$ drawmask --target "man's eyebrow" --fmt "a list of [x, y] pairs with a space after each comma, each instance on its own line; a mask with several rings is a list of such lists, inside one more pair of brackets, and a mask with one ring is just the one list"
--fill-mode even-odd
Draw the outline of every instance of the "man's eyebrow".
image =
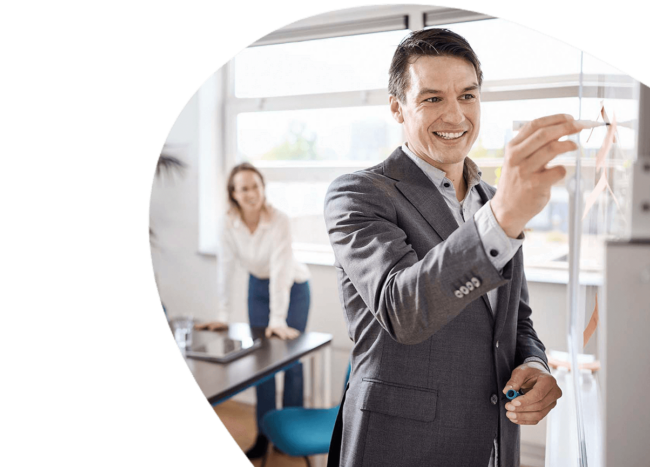
[[[440, 94], [443, 92], [441, 91], [429, 88], [424, 88], [418, 93], [417, 97], [419, 97], [426, 94]], [[474, 83], [464, 88], [461, 92], [462, 93], [479, 89], [479, 88], [478, 84]]]
[[462, 92], [474, 91], [475, 90], [479, 89], [479, 88], [478, 84], [475, 83], [463, 89]]

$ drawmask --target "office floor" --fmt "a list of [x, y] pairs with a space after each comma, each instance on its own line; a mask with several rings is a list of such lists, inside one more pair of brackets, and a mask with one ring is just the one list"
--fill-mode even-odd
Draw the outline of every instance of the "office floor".
[[[254, 443], [256, 435], [255, 418], [254, 406], [230, 400], [218, 405], [215, 409], [215, 411], [226, 428], [242, 450], [246, 450]], [[306, 464], [303, 458], [297, 458], [278, 453], [270, 449], [266, 466], [264, 467], [305, 467]], [[261, 459], [252, 461], [253, 466], [257, 467], [261, 467]], [[314, 459], [310, 459], [313, 466], [315, 464]], [[326, 461], [321, 462], [324, 465]], [[521, 467], [527, 467], [522, 464]]]
[[[242, 450], [246, 450], [254, 443], [256, 436], [255, 417], [254, 406], [230, 400], [222, 403], [215, 407], [215, 411], [223, 423], [226, 428]], [[298, 458], [278, 453], [270, 449], [265, 467], [305, 467], [306, 464], [303, 458]], [[252, 461], [253, 466], [257, 467], [261, 467], [261, 459]], [[314, 465], [314, 459], [311, 459], [312, 465]]]

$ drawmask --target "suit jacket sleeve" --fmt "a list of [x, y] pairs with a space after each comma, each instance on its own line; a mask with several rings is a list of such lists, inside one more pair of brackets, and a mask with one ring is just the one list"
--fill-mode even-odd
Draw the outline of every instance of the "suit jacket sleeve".
[[[393, 197], [397, 196], [391, 187], [371, 174], [357, 173], [339, 177], [329, 187], [325, 201], [325, 219], [329, 236], [337, 261], [347, 274], [366, 305], [380, 324], [396, 341], [406, 344], [416, 344], [430, 337], [453, 319], [470, 303], [489, 291], [506, 283], [512, 267], [499, 273], [486, 255], [473, 219], [469, 220], [420, 259], [410, 245], [406, 234], [398, 225], [399, 213], [394, 204]], [[454, 294], [462, 286], [474, 283], [480, 283], [460, 298]]]
[[522, 284], [518, 314], [517, 327], [517, 343], [515, 355], [515, 367], [520, 365], [526, 362], [526, 360], [541, 361], [549, 372], [548, 361], [545, 352], [545, 347], [537, 335], [533, 327], [531, 316], [532, 311], [528, 303], [529, 298], [526, 278], [522, 270]]

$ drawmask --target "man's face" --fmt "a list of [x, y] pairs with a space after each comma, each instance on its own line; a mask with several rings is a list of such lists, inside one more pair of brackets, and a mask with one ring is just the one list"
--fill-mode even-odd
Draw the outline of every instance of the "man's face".
[[463, 162], [478, 136], [480, 125], [480, 99], [477, 76], [474, 67], [467, 61], [461, 58], [449, 56], [420, 56], [408, 69], [410, 85], [406, 92], [406, 103], [399, 102], [394, 96], [390, 97], [393, 116], [398, 122], [403, 124], [409, 149], [421, 158], [435, 166], [444, 170], [447, 165]]

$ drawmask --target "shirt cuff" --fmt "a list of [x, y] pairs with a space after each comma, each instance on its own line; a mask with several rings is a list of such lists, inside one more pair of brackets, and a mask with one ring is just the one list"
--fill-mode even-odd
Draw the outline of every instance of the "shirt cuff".
[[535, 356], [531, 356], [531, 357], [526, 358], [523, 363], [534, 362], [538, 362], [542, 364], [546, 369], [549, 373], [551, 373], [550, 369], [547, 364], [544, 360], [540, 358]]
[[522, 233], [516, 240], [508, 237], [496, 220], [493, 213], [489, 201], [475, 213], [474, 218], [483, 246], [487, 256], [498, 271], [501, 271], [506, 264], [510, 261], [522, 244], [525, 237]]
[[268, 327], [288, 327], [285, 319], [277, 317], [270, 317]]

